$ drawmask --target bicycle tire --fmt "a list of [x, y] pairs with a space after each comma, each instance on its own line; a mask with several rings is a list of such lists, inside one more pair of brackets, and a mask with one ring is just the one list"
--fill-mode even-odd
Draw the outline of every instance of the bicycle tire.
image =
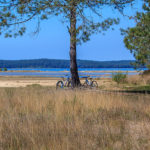
[[93, 88], [98, 88], [98, 83], [96, 81], [92, 81], [91, 86]]
[[58, 81], [56, 84], [56, 89], [63, 89], [64, 88], [64, 84], [63, 81]]
[[74, 89], [73, 88], [72, 81], [69, 81], [68, 84], [68, 88]]
[[86, 82], [82, 84], [83, 89], [84, 88], [88, 88], [89, 86]]

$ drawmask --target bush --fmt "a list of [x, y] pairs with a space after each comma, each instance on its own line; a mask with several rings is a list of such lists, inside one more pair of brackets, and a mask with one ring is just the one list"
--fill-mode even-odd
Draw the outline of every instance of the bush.
[[4, 71], [7, 71], [7, 68], [4, 68]]
[[1, 67], [0, 70], [1, 71], [2, 71]]
[[113, 73], [112, 76], [112, 80], [118, 83], [118, 84], [123, 83], [126, 81], [127, 75], [128, 74], [124, 74], [120, 72], [116, 72], [118, 73]]

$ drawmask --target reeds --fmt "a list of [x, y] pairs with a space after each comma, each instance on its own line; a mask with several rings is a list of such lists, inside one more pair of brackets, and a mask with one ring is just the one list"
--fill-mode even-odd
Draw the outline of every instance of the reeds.
[[26, 88], [0, 88], [0, 150], [146, 150], [150, 149], [150, 100], [148, 95], [124, 95], [107, 93], [103, 93], [91, 91], [90, 92], [84, 91], [56, 91], [52, 89], [35, 86], [31, 86]]

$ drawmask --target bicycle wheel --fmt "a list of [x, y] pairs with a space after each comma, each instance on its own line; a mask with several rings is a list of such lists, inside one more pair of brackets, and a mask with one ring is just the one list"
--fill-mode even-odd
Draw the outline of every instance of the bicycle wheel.
[[56, 89], [60, 89], [64, 88], [64, 86], [63, 81], [58, 81], [56, 85]]
[[72, 82], [70, 80], [68, 83], [68, 88], [69, 88], [73, 89]]
[[83, 83], [82, 87], [84, 88], [88, 88], [90, 86], [86, 83], [87, 82]]
[[93, 88], [98, 88], [98, 85], [96, 81], [92, 81], [91, 86]]

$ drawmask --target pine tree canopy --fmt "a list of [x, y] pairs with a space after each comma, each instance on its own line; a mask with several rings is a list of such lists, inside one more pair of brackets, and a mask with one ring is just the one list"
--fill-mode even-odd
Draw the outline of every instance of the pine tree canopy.
[[134, 56], [136, 60], [136, 63], [134, 64], [136, 68], [140, 67], [142, 64], [142, 66], [145, 65], [150, 69], [150, 0], [144, 0], [143, 8], [143, 12], [137, 12], [136, 16], [132, 18], [136, 21], [136, 26], [132, 28], [127, 28], [129, 29], [125, 30], [122, 31], [125, 36], [124, 41], [125, 45], [130, 51]]
[[[97, 33], [105, 31], [111, 27], [111, 26], [119, 23], [119, 19], [117, 18], [108, 18], [104, 19], [102, 15], [102, 11], [104, 7], [110, 7], [117, 10], [122, 13], [125, 6], [128, 6], [133, 4], [134, 0], [0, 0], [0, 34], [2, 34], [6, 37], [13, 37], [22, 36], [26, 31], [26, 23], [34, 19], [34, 22], [37, 22], [37, 28], [36, 30], [38, 33], [41, 20], [50, 19], [51, 15], [57, 16], [61, 16], [63, 22], [64, 21], [65, 22], [69, 32], [70, 32], [70, 12], [72, 8], [75, 8], [76, 14], [77, 26], [76, 30], [77, 38], [76, 37], [77, 43], [87, 42], [86, 41], [90, 40], [90, 35], [94, 33]], [[88, 15], [87, 11], [90, 11], [92, 15], [90, 16]], [[98, 17], [100, 18], [98, 19], [94, 19]]]

